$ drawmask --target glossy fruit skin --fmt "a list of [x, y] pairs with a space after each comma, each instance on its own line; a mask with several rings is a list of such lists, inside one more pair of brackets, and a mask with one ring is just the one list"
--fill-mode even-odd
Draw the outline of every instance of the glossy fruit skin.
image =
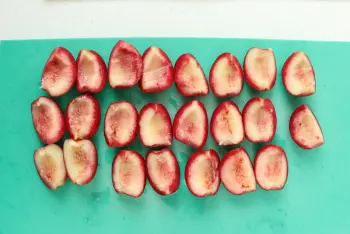
[[174, 154], [170, 149], [166, 148], [159, 151], [156, 151], [160, 154], [167, 152], [171, 154], [172, 156], [173, 163], [175, 164], [175, 175], [176, 175], [171, 184], [169, 187], [170, 187], [169, 193], [168, 193], [165, 191], [160, 189], [150, 175], [148, 166], [148, 162], [152, 156], [152, 153], [156, 152], [154, 151], [149, 151], [146, 156], [146, 168], [148, 181], [149, 181], [152, 188], [159, 194], [163, 196], [165, 196], [173, 194], [178, 190], [180, 183], [180, 169], [179, 164]]
[[287, 182], [288, 178], [288, 172], [289, 174], [288, 167], [288, 159], [287, 159], [285, 151], [280, 147], [276, 145], [272, 144], [268, 144], [266, 145], [265, 145], [261, 148], [260, 148], [255, 157], [254, 162], [254, 173], [256, 178], [257, 178], [256, 173], [259, 165], [258, 165], [257, 161], [263, 152], [267, 149], [272, 148], [270, 147], [280, 150], [284, 155], [286, 160], [287, 166], [287, 172], [285, 182], [282, 187], [277, 187], [269, 189], [265, 188], [259, 181], [260, 180], [256, 179], [256, 181], [260, 187], [266, 191], [275, 190], [282, 190], [285, 186]]
[[[173, 136], [179, 141], [183, 143], [191, 146], [195, 148], [202, 148], [206, 143], [208, 136], [208, 118], [207, 113], [205, 107], [203, 103], [199, 101], [191, 101], [186, 103], [179, 109], [174, 118], [173, 125]], [[196, 103], [198, 104], [200, 109], [204, 112], [204, 124], [203, 128], [205, 129], [204, 132], [204, 136], [201, 138], [203, 139], [201, 143], [200, 144], [196, 144], [194, 143], [189, 139], [180, 139], [176, 131], [180, 127], [179, 124], [180, 124], [179, 121], [180, 117], [188, 107], [190, 107], [194, 102], [198, 102]]]

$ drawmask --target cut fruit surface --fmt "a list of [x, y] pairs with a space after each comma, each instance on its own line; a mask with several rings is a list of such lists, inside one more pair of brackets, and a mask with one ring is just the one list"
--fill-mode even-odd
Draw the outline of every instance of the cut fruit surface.
[[223, 53], [217, 58], [211, 68], [210, 72], [209, 81], [211, 89], [216, 97], [221, 97], [238, 96], [241, 92], [243, 88], [243, 71], [241, 66], [237, 58], [230, 53]]
[[92, 141], [88, 140], [81, 140], [75, 141], [72, 139], [67, 139], [64, 143], [64, 160], [66, 167], [68, 175], [72, 183], [80, 185], [87, 184], [93, 179], [96, 173], [98, 162], [98, 160], [96, 148]]
[[223, 184], [226, 189], [231, 193], [237, 195], [241, 195], [247, 193], [256, 191], [256, 182], [254, 174], [253, 167], [248, 154], [243, 148], [237, 148], [226, 153], [222, 159], [220, 163], [220, 177]]
[[238, 107], [234, 102], [230, 101], [225, 101], [219, 105], [214, 111], [211, 119], [210, 128], [213, 138], [218, 145], [225, 145], [223, 146], [229, 145], [240, 144], [244, 139], [244, 130], [242, 117]]
[[78, 72], [77, 79], [77, 88], [78, 92], [89, 92], [96, 93], [101, 91], [104, 87], [106, 82], [107, 76], [107, 71], [106, 66], [101, 56], [96, 52], [92, 50], [88, 50], [82, 49], [79, 53], [77, 60], [77, 68]]
[[314, 94], [316, 90], [316, 83], [314, 70], [312, 65], [307, 55], [303, 52], [294, 52], [286, 61], [282, 69], [282, 80], [284, 85], [286, 89], [291, 95], [298, 96], [308, 96]]
[[100, 122], [101, 115], [100, 111], [100, 107], [98, 101], [92, 96], [88, 94], [84, 94], [77, 97], [70, 101], [67, 106], [66, 111], [66, 123], [69, 135], [75, 140], [85, 139], [90, 138], [97, 132]]
[[242, 112], [243, 122], [244, 123], [245, 135], [248, 140], [252, 142], [267, 142], [271, 141], [274, 137], [276, 130], [277, 121], [276, 112], [273, 103], [268, 99], [258, 97], [254, 97], [248, 101], [244, 108]]
[[144, 106], [141, 110], [139, 116], [139, 132], [141, 141], [143, 145], [147, 147], [151, 147], [170, 146], [172, 142], [172, 126], [170, 117], [168, 112], [165, 107], [161, 104], [157, 103], [151, 103]]
[[121, 150], [115, 157], [112, 166], [112, 180], [114, 188], [117, 193], [124, 194], [136, 198], [141, 196], [144, 190], [146, 182], [146, 174], [145, 161], [141, 155], [138, 152], [129, 150]]
[[47, 144], [51, 144], [55, 143], [61, 139], [65, 132], [64, 117], [63, 112], [55, 101], [46, 97], [42, 96], [34, 100], [31, 104], [31, 111], [33, 124], [36, 132], [41, 141]]
[[179, 186], [180, 182], [180, 170], [178, 162], [173, 152], [169, 149], [164, 149], [157, 151], [150, 151], [146, 156], [146, 160], [147, 176], [152, 187], [158, 194], [163, 195], [168, 195], [172, 194], [176, 192]]
[[38, 174], [43, 182], [49, 189], [54, 190], [61, 186], [65, 183], [67, 176], [66, 170], [63, 157], [63, 152], [60, 146], [53, 144], [51, 144], [44, 147], [37, 149], [34, 153], [34, 161]]
[[247, 83], [254, 89], [261, 91], [266, 91], [272, 89], [275, 83], [276, 79], [276, 62], [275, 58], [274, 53], [272, 49], [268, 49], [258, 48], [254, 47], [249, 50], [246, 55], [244, 61], [244, 72], [246, 79]]
[[174, 79], [176, 87], [179, 93], [185, 96], [204, 96], [208, 95], [209, 91], [208, 83], [206, 79], [203, 71], [199, 63], [196, 59], [192, 54], [183, 54], [177, 59], [174, 69]]
[[200, 150], [192, 154], [188, 160], [186, 165], [185, 172], [185, 180], [188, 188], [190, 192], [194, 195], [198, 197], [212, 196], [216, 194], [219, 188], [220, 182], [219, 171], [219, 167], [220, 159], [218, 155], [214, 150], [210, 149], [211, 150]]
[[109, 147], [122, 147], [127, 145], [131, 143], [135, 138], [137, 134], [137, 128], [138, 114], [137, 110], [134, 105], [126, 101], [117, 102], [111, 103], [107, 110], [105, 117], [104, 128], [104, 133], [106, 142]]
[[142, 63], [142, 58], [140, 54], [135, 47], [126, 41], [120, 40], [114, 47], [110, 55], [108, 69], [108, 75], [110, 86], [113, 88], [128, 88], [133, 86], [138, 83], [141, 77], [143, 64]]
[[188, 145], [192, 146], [196, 148], [200, 148], [204, 146], [206, 142], [208, 134], [208, 121], [207, 112], [202, 102], [196, 100], [188, 102], [181, 107], [176, 114], [174, 118], [173, 130], [173, 134], [176, 139], [181, 142]]
[[164, 51], [157, 47], [151, 45], [144, 53], [142, 57], [143, 61], [143, 72], [141, 78], [140, 84], [140, 88], [143, 92], [152, 93], [161, 92], [170, 88], [173, 82], [173, 67], [171, 62], [169, 58]]
[[292, 139], [294, 140], [296, 144], [305, 149], [312, 149], [322, 145], [325, 142], [322, 130], [314, 114], [311, 109], [307, 105], [303, 104], [294, 110], [290, 118], [289, 128]]
[[285, 185], [287, 180], [288, 174], [288, 163], [286, 155], [283, 149], [276, 145], [264, 145], [258, 152], [255, 157], [254, 164], [254, 171], [256, 179], [260, 187], [266, 190], [278, 190], [282, 189]]
[[53, 50], [48, 59], [43, 70], [41, 82], [41, 88], [46, 91], [49, 95], [54, 97], [61, 96], [69, 91], [74, 85], [76, 81], [77, 77], [77, 66], [74, 58], [70, 52], [66, 49], [62, 47], [58, 47]]

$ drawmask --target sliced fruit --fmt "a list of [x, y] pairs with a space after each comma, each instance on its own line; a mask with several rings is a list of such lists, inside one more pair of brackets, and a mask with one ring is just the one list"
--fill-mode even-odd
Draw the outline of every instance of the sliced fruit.
[[282, 69], [282, 80], [284, 85], [286, 89], [291, 95], [298, 96], [308, 96], [314, 94], [316, 91], [316, 83], [314, 70], [310, 60], [308, 56], [303, 52], [297, 52], [293, 53], [286, 61]]
[[242, 112], [243, 122], [244, 123], [245, 135], [248, 140], [252, 142], [267, 142], [271, 141], [274, 137], [276, 130], [277, 121], [276, 112], [273, 103], [268, 99], [258, 97], [254, 97], [248, 101], [244, 108]]
[[99, 103], [94, 97], [88, 94], [84, 94], [77, 97], [70, 101], [67, 106], [66, 111], [66, 123], [69, 135], [75, 140], [85, 139], [90, 138], [97, 132], [100, 122], [100, 116], [101, 116]]
[[142, 73], [142, 58], [140, 54], [135, 47], [126, 41], [120, 40], [114, 47], [110, 55], [108, 68], [108, 72], [109, 82], [112, 88], [128, 88], [133, 86], [138, 83], [141, 77]]
[[38, 174], [43, 182], [49, 189], [54, 190], [61, 186], [65, 183], [67, 176], [66, 170], [63, 157], [63, 152], [60, 146], [53, 144], [51, 144], [44, 147], [35, 150], [34, 155], [34, 161]]
[[61, 139], [64, 134], [65, 130], [64, 119], [63, 112], [55, 101], [47, 97], [42, 96], [34, 100], [31, 104], [31, 109], [32, 119], [35, 130], [41, 141], [47, 144], [51, 144], [55, 143]]
[[96, 93], [101, 91], [104, 87], [106, 82], [107, 76], [107, 70], [104, 61], [100, 55], [96, 52], [92, 50], [88, 50], [82, 49], [79, 53], [77, 60], [77, 68], [78, 72], [77, 79], [77, 88], [78, 92], [89, 92]]
[[88, 139], [76, 141], [72, 139], [67, 139], [64, 143], [64, 160], [66, 167], [68, 175], [72, 183], [80, 185], [87, 184], [93, 179], [96, 173], [98, 162], [98, 160], [96, 148], [92, 141], [88, 140]]
[[285, 185], [287, 180], [288, 174], [288, 163], [286, 155], [283, 149], [276, 145], [264, 145], [258, 152], [255, 157], [254, 164], [254, 171], [256, 179], [260, 187], [266, 190], [278, 190], [282, 189]]
[[61, 96], [69, 91], [74, 85], [76, 81], [77, 77], [77, 68], [75, 60], [72, 54], [66, 49], [62, 47], [58, 47], [53, 50], [48, 59], [45, 65], [42, 76], [41, 83], [41, 88], [46, 91], [49, 95], [54, 97]]
[[180, 182], [180, 170], [178, 162], [173, 152], [169, 149], [164, 149], [157, 151], [150, 151], [146, 156], [146, 160], [147, 176], [150, 183], [152, 187], [158, 194], [163, 195], [168, 195], [172, 194], [176, 192], [179, 186]]
[[206, 79], [205, 75], [199, 63], [196, 59], [192, 54], [182, 54], [177, 60], [174, 69], [174, 79], [176, 87], [179, 93], [185, 96], [204, 96], [208, 95], [209, 91], [208, 83]]
[[267, 49], [252, 47], [247, 53], [244, 60], [244, 72], [246, 79], [247, 83], [254, 89], [261, 91], [267, 91], [273, 88], [276, 80], [276, 73], [277, 71], [276, 66], [276, 62], [273, 50], [271, 49]]
[[112, 180], [114, 188], [117, 193], [124, 194], [136, 198], [141, 196], [144, 190], [146, 182], [146, 176], [145, 161], [141, 155], [138, 152], [129, 150], [121, 150], [115, 157], [112, 166]]
[[169, 58], [164, 51], [157, 47], [151, 45], [144, 53], [142, 57], [143, 61], [143, 73], [141, 77], [140, 85], [140, 89], [144, 92], [151, 93], [155, 93], [164, 91], [171, 87], [173, 80], [173, 69], [172, 64]]
[[210, 128], [213, 138], [218, 145], [225, 145], [223, 146], [229, 145], [240, 144], [244, 139], [244, 130], [242, 117], [240, 111], [238, 107], [234, 102], [230, 101], [225, 101], [219, 105], [214, 111], [211, 119]]
[[219, 188], [220, 182], [219, 171], [219, 167], [220, 159], [218, 155], [214, 150], [210, 149], [211, 150], [200, 150], [192, 154], [188, 160], [186, 165], [185, 172], [185, 180], [188, 188], [191, 193], [195, 196], [199, 197], [212, 196], [216, 194]]
[[194, 100], [186, 103], [179, 109], [174, 118], [173, 130], [173, 134], [176, 139], [181, 142], [188, 145], [192, 146], [196, 148], [200, 148], [204, 146], [206, 142], [208, 134], [208, 121], [207, 112], [202, 102]]
[[222, 159], [220, 163], [220, 177], [221, 181], [226, 189], [231, 193], [237, 195], [241, 195], [247, 193], [256, 191], [256, 182], [254, 174], [253, 167], [248, 154], [245, 149], [241, 148], [237, 148], [226, 153]]
[[117, 102], [111, 103], [107, 110], [105, 117], [104, 128], [104, 134], [106, 142], [109, 147], [122, 147], [130, 144], [136, 138], [137, 130], [138, 113], [134, 105], [126, 101]]
[[144, 106], [140, 112], [139, 117], [139, 128], [140, 138], [143, 145], [147, 147], [151, 147], [170, 146], [172, 142], [172, 126], [170, 117], [168, 112], [165, 107], [161, 104], [155, 103], [151, 103]]
[[230, 53], [224, 53], [218, 56], [210, 70], [209, 81], [211, 89], [216, 97], [221, 97], [238, 96], [241, 92], [243, 88], [243, 71], [241, 66], [237, 58]]
[[294, 110], [290, 118], [289, 128], [292, 139], [301, 147], [305, 149], [311, 149], [315, 148], [324, 144], [324, 137], [320, 126], [314, 114], [311, 109], [307, 105], [303, 104]]

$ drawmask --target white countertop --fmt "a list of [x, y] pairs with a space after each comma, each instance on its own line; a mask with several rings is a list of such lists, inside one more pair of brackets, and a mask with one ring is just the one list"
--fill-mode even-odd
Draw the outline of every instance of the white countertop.
[[216, 0], [194, 0], [190, 1], [182, 0], [168, 0], [138, 1], [134, 0], [124, 1], [102, 0], [1, 0], [0, 15], [0, 39], [56, 38], [89, 37], [206, 37], [233, 37], [320, 40], [350, 41], [350, 1], [303, 0], [272, 0], [268, 1], [258, 0]]

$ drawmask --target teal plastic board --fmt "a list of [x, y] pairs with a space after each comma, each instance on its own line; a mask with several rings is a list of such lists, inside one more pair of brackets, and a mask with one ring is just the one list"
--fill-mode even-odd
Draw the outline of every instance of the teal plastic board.
[[[147, 184], [144, 193], [138, 200], [115, 193], [111, 181], [111, 162], [119, 149], [107, 147], [103, 134], [103, 122], [105, 111], [112, 101], [129, 100], [140, 110], [147, 102], [160, 102], [166, 106], [172, 118], [181, 105], [194, 98], [184, 98], [177, 91], [174, 85], [168, 90], [159, 94], [142, 94], [138, 86], [123, 90], [112, 90], [108, 84], [104, 90], [96, 95], [101, 105], [102, 117], [100, 128], [93, 140], [98, 150], [98, 171], [92, 182], [84, 186], [73, 185], [69, 181], [56, 191], [50, 191], [43, 185], [36, 172], [33, 161], [33, 152], [42, 145], [33, 129], [30, 108], [30, 103], [40, 95], [47, 95], [40, 88], [40, 80], [43, 67], [51, 51], [57, 46], [64, 46], [76, 56], [81, 48], [97, 50], [107, 63], [112, 48], [120, 38], [104, 39], [83, 39], [16, 41], [2, 41], [0, 45], [0, 124], [0, 234], [22, 234], [26, 233], [45, 234], [141, 233], [158, 234], [212, 233], [263, 234], [350, 234], [349, 222], [350, 212], [350, 123], [349, 91], [350, 85], [350, 43], [233, 39], [205, 39], [123, 38], [131, 43], [142, 53], [151, 45], [159, 46], [168, 54], [173, 63], [183, 53], [192, 53], [199, 61], [207, 75], [212, 64], [218, 55], [224, 52], [232, 52], [242, 64], [246, 51], [251, 47], [268, 47], [274, 50], [277, 61], [277, 83], [270, 92], [255, 92], [245, 83], [243, 92], [239, 97], [231, 98], [242, 109], [245, 103], [253, 96], [269, 97], [276, 107], [278, 121], [276, 135], [273, 141], [286, 151], [289, 162], [289, 178], [284, 190], [267, 192], [258, 187], [256, 192], [240, 196], [231, 195], [222, 185], [215, 197], [195, 198], [187, 189], [183, 175], [186, 162], [193, 149], [175, 140], [171, 148], [179, 160], [181, 171], [181, 184], [176, 194], [168, 197], [161, 197]], [[298, 50], [304, 51], [308, 54], [314, 66], [317, 82], [317, 93], [311, 97], [295, 98], [287, 93], [281, 81], [281, 69], [284, 62], [291, 53]], [[289, 118], [293, 110], [304, 102], [312, 108], [322, 127], [326, 144], [313, 150], [302, 150], [292, 140], [288, 130]], [[210, 118], [215, 107], [225, 99], [216, 99], [211, 92], [207, 97], [197, 98], [204, 102]], [[222, 156], [233, 147], [217, 147], [210, 134], [204, 149], [214, 148]], [[242, 144], [252, 159], [262, 144], [253, 144], [245, 140]], [[64, 109], [69, 100], [78, 95], [75, 89], [68, 94], [56, 99]], [[128, 149], [137, 150], [144, 156], [147, 151], [137, 139]]]

